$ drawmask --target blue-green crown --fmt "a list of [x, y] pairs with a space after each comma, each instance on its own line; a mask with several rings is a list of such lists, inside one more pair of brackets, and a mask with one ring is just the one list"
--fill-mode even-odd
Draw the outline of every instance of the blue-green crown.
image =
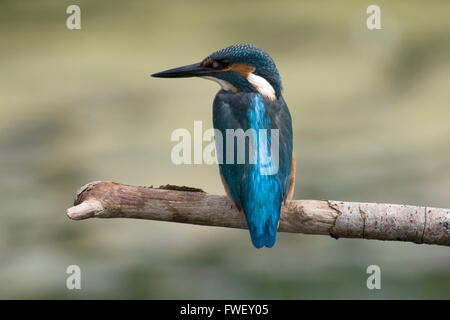
[[270, 83], [278, 96], [281, 94], [282, 88], [281, 79], [279, 73], [273, 60], [266, 52], [250, 44], [237, 44], [217, 51], [208, 56], [205, 60], [212, 59], [217, 61], [221, 61], [227, 64], [240, 63], [248, 64], [256, 68], [255, 69], [254, 74], [262, 77]]

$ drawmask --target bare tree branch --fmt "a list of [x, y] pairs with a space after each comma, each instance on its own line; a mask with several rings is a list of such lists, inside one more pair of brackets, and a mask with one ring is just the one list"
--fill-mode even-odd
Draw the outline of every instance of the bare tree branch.
[[[356, 238], [405, 241], [450, 246], [450, 209], [443, 209], [403, 205], [315, 200], [292, 200], [283, 205], [280, 221], [279, 231], [284, 232], [327, 235], [337, 238]], [[159, 188], [130, 186], [111, 182], [90, 182], [78, 191], [73, 207], [68, 209], [67, 213], [70, 218], [76, 220], [91, 218], [133, 218], [245, 229], [247, 225], [243, 216], [225, 196], [208, 194], [199, 189], [166, 185]]]

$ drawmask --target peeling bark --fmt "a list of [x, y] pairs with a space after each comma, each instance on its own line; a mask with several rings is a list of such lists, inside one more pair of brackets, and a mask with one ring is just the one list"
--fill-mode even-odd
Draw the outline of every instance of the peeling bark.
[[[356, 238], [405, 241], [450, 246], [450, 209], [443, 209], [404, 205], [315, 200], [290, 200], [282, 209], [279, 227], [279, 231], [284, 232], [327, 235], [337, 238]], [[68, 216], [75, 221], [90, 218], [132, 218], [246, 229], [247, 225], [243, 216], [225, 196], [209, 194], [195, 188], [166, 185], [159, 188], [130, 186], [111, 182], [96, 181], [83, 186], [77, 193], [73, 206], [67, 210]]]

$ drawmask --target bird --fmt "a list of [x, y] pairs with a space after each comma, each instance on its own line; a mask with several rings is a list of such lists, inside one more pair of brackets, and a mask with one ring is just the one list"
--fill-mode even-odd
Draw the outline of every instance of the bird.
[[[260, 132], [266, 130], [266, 140], [257, 135], [253, 140], [244, 136], [246, 150], [244, 154], [244, 161], [239, 162], [237, 144], [231, 145], [232, 140], [223, 139], [219, 144], [216, 136], [216, 147], [218, 158], [223, 158], [219, 163], [220, 176], [226, 193], [237, 209], [244, 214], [250, 234], [251, 241], [256, 248], [273, 247], [276, 241], [282, 204], [292, 198], [295, 182], [296, 158], [293, 152], [293, 134], [291, 114], [283, 97], [281, 78], [274, 61], [265, 51], [251, 44], [235, 44], [210, 54], [200, 62], [152, 74], [151, 77], [166, 78], [176, 78], [199, 77], [217, 82], [221, 87], [213, 100], [213, 127], [225, 137], [230, 129], [234, 132]], [[278, 163], [274, 163], [274, 154], [257, 151], [263, 149], [273, 152], [274, 143], [278, 143], [277, 157]], [[264, 168], [269, 168], [269, 172], [263, 172]], [[230, 158], [228, 152], [234, 152]], [[227, 144], [231, 146], [227, 150]], [[227, 158], [223, 160], [225, 153]]]

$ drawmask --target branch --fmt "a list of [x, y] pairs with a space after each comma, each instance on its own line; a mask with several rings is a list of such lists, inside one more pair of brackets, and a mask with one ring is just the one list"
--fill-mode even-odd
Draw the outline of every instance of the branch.
[[[405, 241], [450, 246], [450, 209], [443, 209], [403, 205], [316, 200], [295, 200], [287, 202], [283, 207], [280, 220], [279, 231], [283, 232], [328, 235], [334, 238], [356, 238]], [[79, 189], [73, 206], [67, 210], [68, 216], [75, 221], [90, 218], [133, 218], [245, 229], [247, 225], [243, 216], [225, 196], [208, 194], [199, 189], [167, 185], [159, 188], [130, 186], [111, 182], [92, 182]]]

